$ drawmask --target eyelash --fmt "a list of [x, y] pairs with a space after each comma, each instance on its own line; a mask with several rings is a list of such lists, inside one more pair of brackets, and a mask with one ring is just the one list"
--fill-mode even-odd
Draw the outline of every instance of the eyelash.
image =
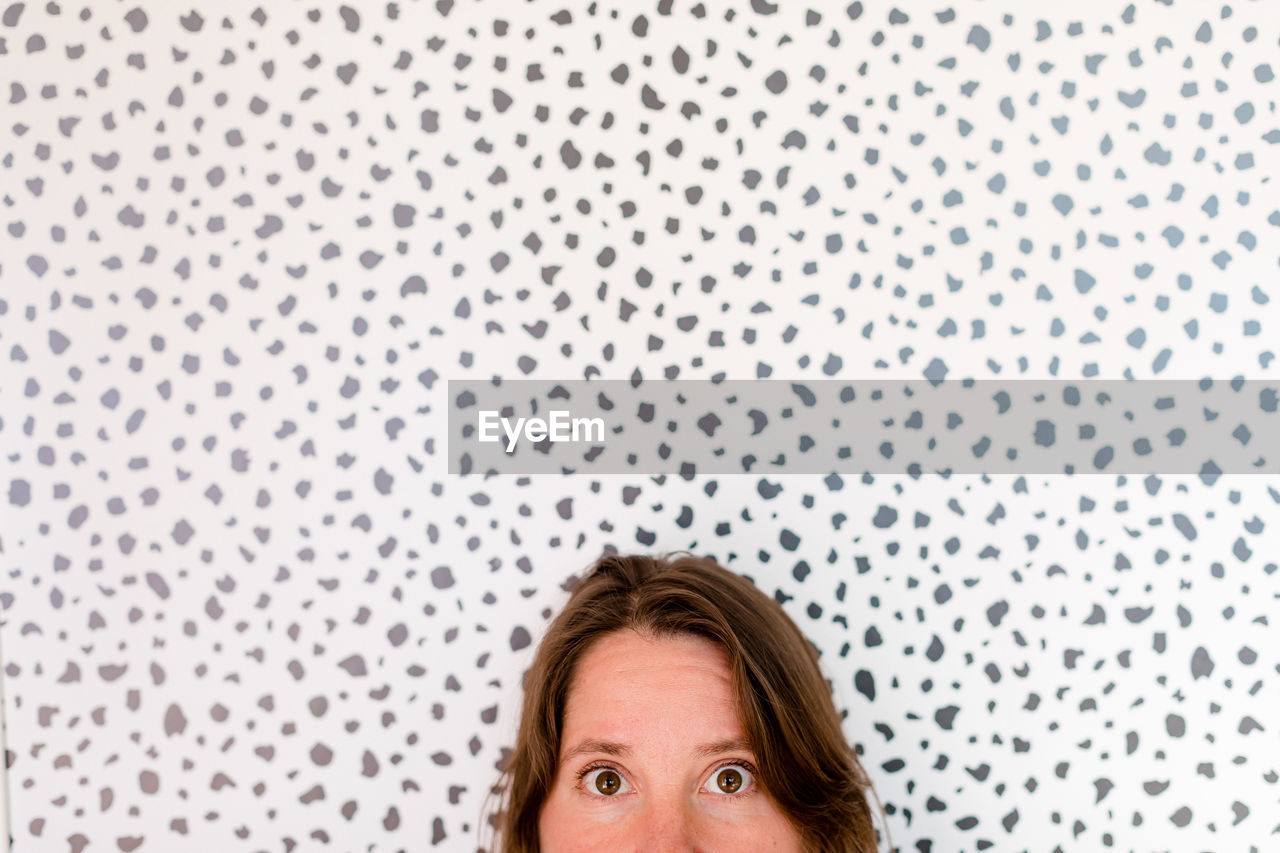
[[[741, 767], [749, 773], [754, 781], [758, 778], [757, 770], [751, 762], [740, 759], [728, 761], [714, 768], [709, 777], [714, 778], [716, 774], [727, 767]], [[577, 787], [581, 790], [585, 790], [582, 786], [582, 780], [590, 773], [595, 770], [608, 769], [621, 773], [614, 765], [604, 762], [595, 762], [585, 767], [576, 774]], [[753, 783], [753, 787], [741, 792], [730, 794], [721, 794], [717, 796], [734, 799], [752, 795], [757, 790]], [[600, 800], [608, 798], [600, 795]]]

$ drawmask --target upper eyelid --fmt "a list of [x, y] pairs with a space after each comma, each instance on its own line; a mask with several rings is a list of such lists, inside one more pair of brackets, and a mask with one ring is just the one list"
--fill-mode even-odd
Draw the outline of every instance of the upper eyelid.
[[[759, 785], [757, 768], [752, 762], [742, 759], [729, 759], [715, 765], [704, 780], [704, 786], [712, 780], [718, 772], [728, 767], [739, 767], [747, 771], [751, 778], [753, 787]], [[741, 796], [743, 792], [726, 796]]]
[[584, 783], [587, 775], [596, 770], [608, 769], [618, 773], [628, 785], [632, 785], [629, 774], [615, 764], [608, 762], [596, 761], [589, 764], [575, 773], [574, 787], [584, 792], [589, 796], [604, 799], [612, 799], [614, 795], [605, 795], [589, 791]]
[[758, 773], [755, 763], [749, 759], [741, 758], [728, 758], [716, 763], [710, 772], [714, 774], [717, 771], [727, 766], [738, 766], [744, 768], [754, 776]]
[[595, 770], [610, 769], [618, 773], [625, 778], [628, 778], [628, 774], [621, 768], [610, 762], [598, 761], [594, 761], [589, 763], [584, 767], [576, 772], [575, 776], [578, 781], [584, 779], [587, 774]]

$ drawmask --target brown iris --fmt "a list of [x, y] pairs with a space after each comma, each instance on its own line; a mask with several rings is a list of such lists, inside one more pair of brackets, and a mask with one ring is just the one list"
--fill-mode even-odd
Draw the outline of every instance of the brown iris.
[[619, 774], [612, 770], [603, 770], [596, 776], [595, 785], [599, 793], [606, 795], [611, 795], [616, 793], [620, 790], [621, 784], [621, 780]]
[[736, 792], [741, 788], [743, 780], [742, 774], [736, 769], [732, 767], [727, 767], [718, 772], [716, 776], [717, 785], [722, 792], [731, 794]]

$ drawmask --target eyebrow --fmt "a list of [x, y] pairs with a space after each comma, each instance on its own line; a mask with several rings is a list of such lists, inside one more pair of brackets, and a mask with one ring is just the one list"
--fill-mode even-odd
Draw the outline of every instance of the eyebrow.
[[[562, 760], [567, 761], [583, 754], [600, 753], [617, 757], [625, 757], [631, 754], [630, 746], [619, 742], [596, 739], [589, 739], [578, 744], [564, 754]], [[732, 752], [751, 752], [751, 746], [745, 738], [731, 738], [700, 745], [693, 750], [694, 754], [700, 757], [707, 757]]]
[[702, 745], [695, 749], [694, 753], [701, 757], [708, 757], [731, 752], [752, 752], [750, 744], [745, 738], [732, 738]]

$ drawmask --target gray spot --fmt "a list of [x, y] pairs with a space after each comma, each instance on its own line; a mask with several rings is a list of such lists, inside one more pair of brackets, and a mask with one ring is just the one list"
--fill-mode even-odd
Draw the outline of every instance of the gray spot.
[[641, 96], [642, 104], [647, 108], [653, 110], [661, 110], [665, 108], [666, 103], [660, 99], [657, 93], [648, 83], [642, 85]]
[[338, 665], [345, 670], [352, 676], [357, 677], [366, 675], [367, 671], [364, 659], [360, 654], [353, 654], [341, 661]]
[[1002, 620], [1009, 610], [1008, 602], [1002, 599], [989, 607], [986, 613], [988, 620], [993, 627], [998, 627]]
[[966, 39], [966, 43], [974, 45], [980, 52], [986, 52], [990, 45], [991, 41], [991, 37], [989, 32], [986, 28], [979, 24], [974, 24], [971, 28]]
[[70, 346], [70, 340], [56, 329], [51, 329], [48, 334], [49, 346], [52, 351], [56, 356], [61, 354]]
[[188, 721], [177, 704], [171, 704], [166, 712], [164, 720], [164, 729], [166, 736], [170, 736], [174, 734], [181, 734], [186, 728]]
[[1036, 422], [1034, 437], [1034, 443], [1038, 446], [1050, 447], [1056, 442], [1056, 429], [1054, 424], [1050, 421], [1041, 419]]
[[873, 526], [883, 529], [890, 527], [895, 523], [898, 517], [898, 511], [895, 509], [881, 503], [873, 520]]
[[98, 668], [100, 677], [105, 681], [114, 681], [121, 677], [127, 670], [127, 664], [123, 665], [113, 664], [104, 664]]
[[582, 158], [582, 154], [574, 146], [570, 140], [566, 140], [562, 145], [560, 149], [560, 157], [565, 166], [570, 169], [575, 169], [581, 164]]
[[140, 228], [144, 225], [145, 217], [134, 209], [132, 205], [128, 205], [118, 212], [117, 219], [121, 224], [129, 227]]
[[170, 590], [164, 579], [157, 572], [147, 572], [146, 577], [147, 585], [155, 592], [157, 596], [163, 600], [168, 598], [170, 594]]
[[1125, 615], [1128, 621], [1134, 624], [1138, 624], [1144, 621], [1151, 616], [1154, 611], [1154, 607], [1131, 607], [1125, 609]]
[[873, 675], [868, 671], [864, 669], [860, 669], [854, 676], [854, 683], [857, 690], [861, 693], [866, 696], [869, 701], [874, 701], [876, 692]]
[[1139, 88], [1132, 93], [1127, 93], [1123, 91], [1117, 91], [1117, 98], [1128, 108], [1135, 109], [1141, 106], [1145, 100], [1146, 96], [1146, 89]]
[[130, 26], [134, 33], [139, 33], [146, 29], [148, 22], [147, 14], [140, 8], [134, 8], [124, 16], [126, 21]]
[[261, 239], [265, 239], [276, 233], [282, 231], [284, 226], [283, 220], [278, 216], [268, 214], [264, 216], [263, 224], [254, 230], [255, 235]]
[[1151, 163], [1161, 166], [1168, 166], [1172, 159], [1172, 153], [1164, 148], [1157, 142], [1153, 142], [1144, 152], [1144, 159]]
[[11, 480], [8, 496], [10, 504], [17, 506], [26, 506], [30, 500], [30, 488], [29, 484], [26, 480], [18, 479]]
[[1214, 664], [1207, 650], [1202, 646], [1198, 646], [1193, 654], [1191, 665], [1193, 680], [1210, 676], [1214, 668]]
[[310, 755], [312, 762], [318, 766], [323, 766], [327, 765], [332, 761], [333, 755], [333, 751], [323, 743], [317, 743], [311, 748]]
[[1183, 513], [1174, 513], [1172, 517], [1173, 523], [1175, 527], [1188, 541], [1192, 541], [1196, 539], [1197, 533], [1196, 529], [1190, 520], [1189, 520]]
[[[405, 204], [396, 204], [393, 209], [393, 219], [394, 223], [397, 227], [404, 228], [412, 227], [416, 213], [416, 209], [411, 205]], [[418, 276], [413, 276], [420, 281], [423, 280]], [[402, 287], [402, 296], [405, 292]]]
[[181, 519], [175, 525], [171, 533], [172, 538], [180, 545], [185, 545], [190, 539], [194, 533], [194, 529], [191, 526], [185, 519]]

